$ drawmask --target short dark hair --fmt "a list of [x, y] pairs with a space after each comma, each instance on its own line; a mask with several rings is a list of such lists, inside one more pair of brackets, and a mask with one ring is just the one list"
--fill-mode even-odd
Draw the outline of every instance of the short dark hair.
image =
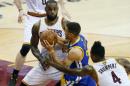
[[99, 59], [103, 59], [105, 54], [105, 50], [100, 41], [95, 41], [92, 47], [91, 48], [91, 53], [96, 56], [98, 56]]
[[46, 6], [50, 3], [56, 3], [56, 4], [58, 3], [54, 0], [49, 0], [46, 2]]
[[68, 24], [67, 22], [67, 27], [69, 32], [77, 36], [77, 34], [78, 36], [81, 30], [81, 27], [79, 23], [75, 22], [69, 22]]

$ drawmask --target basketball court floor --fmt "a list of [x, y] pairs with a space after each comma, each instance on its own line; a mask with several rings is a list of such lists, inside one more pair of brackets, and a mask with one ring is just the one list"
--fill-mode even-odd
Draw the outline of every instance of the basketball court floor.
[[[72, 20], [80, 23], [82, 27], [82, 32], [81, 32], [88, 40], [88, 47], [90, 51], [90, 49], [94, 41], [101, 41], [104, 46], [105, 46], [106, 52], [106, 58], [112, 57], [117, 58], [122, 57], [127, 59], [130, 60], [130, 0], [82, 0], [79, 2], [66, 2], [66, 7], [72, 17]], [[5, 7], [0, 7], [0, 14], [2, 14], [2, 18], [0, 18], [0, 79], [0, 86], [6, 86], [5, 84], [1, 84], [2, 83], [8, 83], [4, 81], [2, 82], [2, 77], [6, 76], [6, 73], [5, 75], [1, 75], [1, 73], [5, 73], [6, 72], [2, 70], [7, 70], [9, 74], [11, 72], [14, 65], [15, 57], [19, 50], [20, 50], [23, 40], [23, 24], [18, 24], [17, 21], [17, 16], [18, 14], [15, 6], [13, 5], [8, 5], [3, 3], [4, 0], [2, 0], [0, 3], [5, 5]], [[22, 72], [21, 71], [21, 76], [31, 68], [30, 66], [34, 66], [38, 63], [34, 56], [30, 52], [27, 57], [26, 63], [24, 64], [28, 66], [24, 66]], [[13, 3], [12, 0], [9, 0], [6, 2]], [[92, 63], [90, 59], [90, 64]]]

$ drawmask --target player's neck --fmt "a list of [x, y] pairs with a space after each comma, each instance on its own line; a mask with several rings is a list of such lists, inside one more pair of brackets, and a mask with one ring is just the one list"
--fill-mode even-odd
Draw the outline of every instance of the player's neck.
[[46, 18], [45, 19], [46, 24], [50, 26], [55, 24], [58, 20], [58, 18], [57, 16], [54, 20], [50, 20]]
[[79, 40], [79, 36], [78, 36], [74, 38], [70, 41], [71, 46], [72, 45], [74, 44]]
[[93, 63], [97, 63], [100, 62], [105, 61], [105, 57], [104, 59], [99, 59]]

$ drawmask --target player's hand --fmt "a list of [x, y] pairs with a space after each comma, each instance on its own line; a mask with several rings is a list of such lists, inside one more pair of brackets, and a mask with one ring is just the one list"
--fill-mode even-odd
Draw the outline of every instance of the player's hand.
[[27, 15], [22, 11], [24, 10], [20, 10], [19, 12], [18, 19], [18, 23], [22, 23], [23, 21], [23, 17]]
[[41, 42], [42, 46], [43, 44], [45, 48], [50, 52], [54, 50], [54, 40], [52, 45], [46, 40], [44, 40]]
[[69, 44], [68, 40], [65, 40], [64, 43], [64, 45], [62, 45], [62, 52], [68, 52], [69, 50], [68, 46]]
[[63, 53], [67, 53], [69, 49], [68, 50], [67, 46], [63, 45], [65, 46], [62, 46], [62, 51]]

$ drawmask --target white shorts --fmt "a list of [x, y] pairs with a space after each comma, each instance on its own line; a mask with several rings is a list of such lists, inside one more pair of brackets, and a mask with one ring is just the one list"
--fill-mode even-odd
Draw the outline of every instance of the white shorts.
[[[30, 38], [31, 40], [32, 33], [31, 33], [33, 25], [41, 19], [41, 17], [36, 17], [28, 15], [26, 17], [25, 15], [24, 28], [24, 42], [30, 43]], [[44, 18], [44, 17], [43, 16], [43, 18]]]
[[24, 82], [29, 85], [37, 85], [46, 84], [46, 81], [49, 80], [58, 80], [56, 81], [60, 80], [63, 74], [63, 73], [56, 69], [50, 66], [49, 69], [48, 68], [45, 72], [43, 69], [41, 65], [39, 64], [31, 70], [29, 72], [25, 77], [23, 80], [23, 82]]
[[[59, 81], [63, 75], [63, 73], [51, 66], [49, 67], [50, 68], [45, 71], [44, 70], [41, 65], [39, 62], [39, 64], [29, 71], [29, 73], [27, 73], [27, 74], [23, 80], [23, 82], [24, 82], [29, 85], [40, 85], [43, 84], [41, 85], [45, 84], [43, 85], [47, 84], [45, 82], [49, 80], [55, 80]], [[63, 59], [64, 58], [65, 58], [67, 54], [66, 53], [62, 53], [62, 50], [56, 50], [56, 53], [59, 58], [56, 58], [62, 61]], [[46, 49], [42, 48], [41, 54], [44, 56], [48, 53]]]

